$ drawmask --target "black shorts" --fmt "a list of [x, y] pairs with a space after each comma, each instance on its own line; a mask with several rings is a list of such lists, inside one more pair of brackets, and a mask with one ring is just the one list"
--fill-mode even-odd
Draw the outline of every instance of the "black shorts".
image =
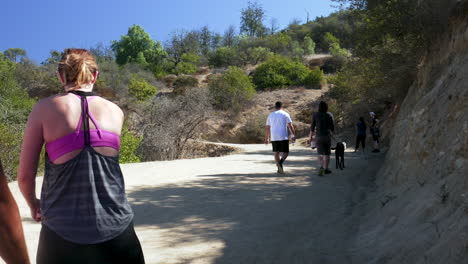
[[379, 143], [379, 137], [381, 136], [377, 135], [372, 135], [373, 141], [374, 141], [378, 143]]
[[374, 141], [378, 143], [379, 142], [380, 134], [380, 130], [377, 128], [370, 128], [370, 130], [373, 140]]
[[288, 153], [289, 151], [289, 140], [285, 140], [281, 141], [271, 141], [273, 149], [273, 152], [281, 152]]
[[316, 144], [317, 150], [319, 155], [330, 155], [331, 153], [331, 138], [328, 136], [324, 136], [326, 137], [317, 137], [316, 140]]
[[85, 245], [81, 244], [77, 244], [64, 239], [46, 226], [42, 224], [39, 240], [39, 245], [37, 255], [37, 264], [60, 264], [64, 263], [71, 264], [105, 264], [109, 263], [116, 264], [126, 264], [130, 263], [141, 264], [145, 263], [140, 243], [134, 231], [133, 223], [132, 222], [123, 233], [117, 237], [108, 241], [96, 244]]

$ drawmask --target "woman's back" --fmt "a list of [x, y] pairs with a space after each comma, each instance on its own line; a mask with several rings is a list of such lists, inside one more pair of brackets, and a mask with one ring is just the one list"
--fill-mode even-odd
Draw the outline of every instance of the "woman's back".
[[[82, 107], [80, 97], [70, 93], [67, 93], [43, 99], [38, 105], [34, 113], [41, 119], [43, 134], [43, 138], [46, 144], [51, 143], [75, 132], [79, 125], [82, 114]], [[116, 105], [109, 101], [97, 96], [88, 97], [89, 111], [98, 125], [100, 130], [111, 132], [116, 135], [120, 135], [123, 121], [123, 114], [120, 108]], [[64, 154], [53, 160], [53, 163], [58, 164], [64, 163], [77, 155], [81, 149], [78, 149]], [[95, 147], [96, 151], [104, 155], [115, 156], [118, 154], [118, 150], [111, 147]], [[96, 129], [96, 125], [91, 121], [89, 121], [90, 129]], [[83, 131], [84, 127], [82, 125], [79, 131]]]
[[[112, 139], [118, 140], [118, 133], [112, 131], [104, 130], [98, 120], [93, 114], [91, 103], [96, 100], [94, 112], [99, 114], [99, 120], [114, 119], [115, 125], [110, 122], [105, 123], [108, 129], [117, 129], [121, 122], [118, 116], [113, 119], [112, 105], [102, 99], [81, 91], [73, 91], [71, 95], [54, 97], [44, 101], [43, 108], [49, 110], [51, 117], [44, 119], [44, 137], [49, 136], [51, 141], [46, 143], [47, 154], [46, 159], [44, 180], [41, 195], [41, 209], [43, 216], [43, 224], [66, 239], [78, 243], [99, 243], [113, 238], [121, 233], [133, 219], [133, 214], [125, 195], [123, 176], [119, 166], [118, 157], [114, 155], [103, 155], [94, 148], [106, 146], [105, 152], [118, 151], [119, 143], [112, 145]], [[62, 163], [52, 162], [59, 159], [63, 159]], [[81, 113], [76, 113], [77, 103]], [[70, 152], [75, 154], [70, 158]], [[76, 115], [80, 116], [77, 122]], [[62, 158], [68, 155], [67, 159]]]

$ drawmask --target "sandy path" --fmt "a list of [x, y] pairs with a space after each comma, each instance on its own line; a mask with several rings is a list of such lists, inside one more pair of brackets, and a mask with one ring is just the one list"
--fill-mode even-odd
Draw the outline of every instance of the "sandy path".
[[[217, 158], [153, 162], [122, 165], [127, 187], [127, 192], [135, 213], [135, 227], [142, 244], [147, 263], [336, 263], [349, 263], [348, 243], [355, 229], [357, 218], [351, 214], [363, 197], [363, 175], [373, 174], [380, 160], [377, 156], [372, 156], [370, 161], [356, 154], [346, 153], [347, 168], [343, 171], [333, 170], [333, 174], [321, 178], [316, 176], [316, 154], [308, 149], [296, 146], [291, 149], [292, 153], [285, 164], [286, 176], [277, 175], [269, 145], [235, 145], [244, 149], [244, 153]], [[10, 186], [20, 208], [30, 255], [35, 260], [40, 225], [31, 220], [25, 201], [19, 194], [17, 183], [13, 182]], [[42, 180], [40, 176], [38, 182], [38, 190]]]

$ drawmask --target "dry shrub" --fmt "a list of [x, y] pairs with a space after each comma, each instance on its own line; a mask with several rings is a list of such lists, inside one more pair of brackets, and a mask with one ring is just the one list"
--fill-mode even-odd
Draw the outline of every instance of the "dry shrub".
[[237, 148], [229, 146], [209, 143], [193, 141], [189, 141], [187, 144], [187, 147], [182, 156], [182, 158], [191, 158], [214, 157], [219, 157], [238, 152], [241, 151]]
[[140, 122], [139, 128], [141, 126], [144, 138], [139, 148], [138, 153], [143, 161], [180, 159], [186, 151], [187, 142], [192, 139], [196, 139], [199, 135], [199, 129], [201, 125], [211, 114], [211, 106], [207, 89], [189, 89], [186, 94], [172, 98], [170, 97], [157, 97], [143, 110], [144, 116]]
[[239, 143], [246, 144], [261, 143], [264, 141], [265, 133], [265, 128], [266, 120], [269, 114], [263, 113], [258, 113], [256, 114], [250, 115], [246, 122], [244, 126], [239, 129], [238, 133]]
[[192, 88], [200, 86], [199, 85], [198, 79], [192, 76], [180, 76], [174, 81], [173, 85], [174, 89], [173, 93], [176, 95], [185, 95], [187, 89]]
[[295, 129], [295, 134], [296, 138], [299, 138], [306, 137], [309, 135], [310, 131], [310, 124], [301, 122], [293, 122], [293, 125]]
[[177, 77], [176, 75], [170, 74], [171, 75], [167, 75], [162, 79], [167, 88], [172, 88], [175, 81], [176, 81]]

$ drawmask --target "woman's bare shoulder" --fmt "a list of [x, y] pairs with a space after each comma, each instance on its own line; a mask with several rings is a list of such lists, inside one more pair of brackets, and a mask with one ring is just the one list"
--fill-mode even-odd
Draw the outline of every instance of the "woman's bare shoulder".
[[96, 99], [100, 101], [98, 102], [106, 108], [110, 110], [114, 113], [121, 115], [123, 118], [123, 112], [119, 106], [115, 103], [109, 100], [102, 97], [97, 97]]
[[54, 95], [47, 97], [39, 99], [35, 104], [33, 108], [33, 111], [44, 110], [48, 110], [52, 107], [58, 106], [57, 105], [58, 103], [63, 100], [64, 94], [57, 94], [59, 95]]

